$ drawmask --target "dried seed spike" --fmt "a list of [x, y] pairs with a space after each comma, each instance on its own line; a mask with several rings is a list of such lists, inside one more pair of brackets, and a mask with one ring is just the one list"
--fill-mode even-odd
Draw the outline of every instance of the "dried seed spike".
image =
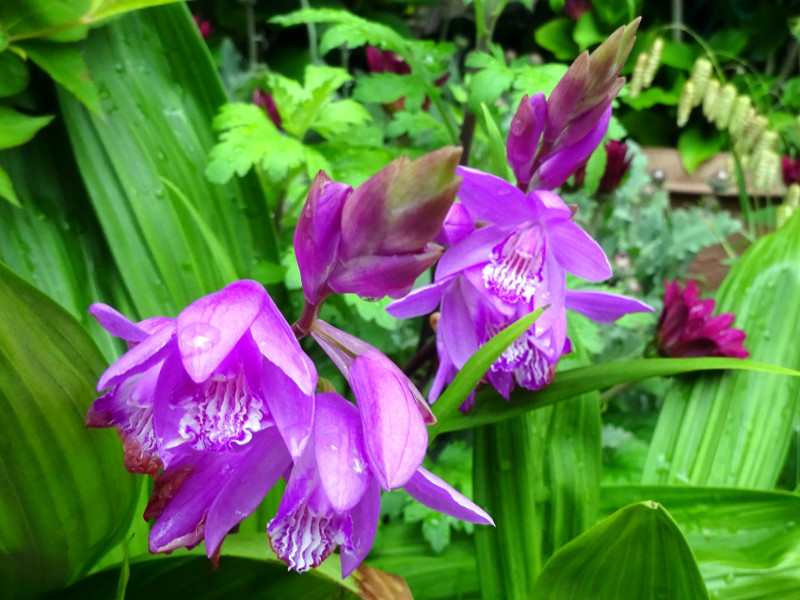
[[657, 38], [654, 42], [646, 62], [643, 74], [643, 87], [648, 88], [652, 83], [659, 66], [664, 43], [662, 38]]
[[715, 113], [715, 124], [718, 129], [726, 129], [731, 117], [734, 103], [737, 96], [737, 89], [731, 84], [726, 84], [722, 89], [719, 96]]
[[735, 99], [728, 126], [731, 135], [736, 136], [741, 132], [745, 124], [745, 120], [749, 110], [752, 108], [750, 96], [740, 95]]
[[707, 58], [698, 58], [694, 63], [690, 77], [690, 80], [693, 81], [695, 88], [695, 95], [693, 99], [693, 105], [695, 106], [701, 103], [706, 93], [712, 70], [712, 64]]
[[693, 101], [695, 93], [695, 88], [694, 84], [691, 80], [687, 80], [684, 85], [680, 97], [678, 107], [677, 123], [679, 127], [685, 126], [688, 121], [693, 105]]
[[707, 85], [705, 94], [703, 100], [703, 113], [709, 121], [713, 120], [716, 113], [716, 108], [721, 86], [718, 80], [712, 78]]
[[757, 141], [766, 129], [768, 121], [766, 117], [762, 115], [755, 115], [750, 122], [742, 134], [741, 143], [741, 151], [745, 153], [750, 151], [753, 148]]
[[644, 76], [648, 59], [648, 54], [644, 52], [638, 56], [632, 76], [631, 83], [630, 98], [636, 98], [644, 87]]
[[785, 196], [784, 203], [790, 207], [793, 210], [797, 209], [800, 205], [800, 185], [796, 183], [792, 183], [789, 187]]

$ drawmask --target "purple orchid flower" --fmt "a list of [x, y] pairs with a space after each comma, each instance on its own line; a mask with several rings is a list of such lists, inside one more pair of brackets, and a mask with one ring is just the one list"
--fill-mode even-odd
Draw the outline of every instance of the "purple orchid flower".
[[233, 283], [222, 290], [197, 300], [178, 315], [177, 319], [157, 318], [135, 324], [107, 305], [95, 304], [89, 310], [110, 333], [128, 340], [132, 347], [101, 376], [97, 390], [109, 390], [89, 408], [88, 426], [115, 426], [123, 439], [129, 471], [154, 473], [163, 465], [145, 518], [158, 518], [150, 534], [151, 552], [169, 552], [179, 547], [193, 547], [204, 539], [209, 557], [215, 554], [227, 532], [254, 510], [278, 478], [301, 456], [312, 434], [316, 369], [300, 348], [290, 328], [261, 284], [246, 280]]
[[553, 190], [561, 185], [586, 162], [605, 136], [611, 116], [611, 103], [626, 80], [618, 75], [632, 48], [639, 19], [619, 29], [590, 54], [585, 52], [576, 59], [547, 99], [543, 93], [523, 97], [512, 121], [507, 143], [508, 161], [522, 190]]
[[487, 378], [504, 397], [508, 398], [514, 383], [535, 391], [549, 383], [560, 356], [571, 349], [566, 334], [566, 309], [576, 310], [596, 320], [609, 322], [631, 312], [652, 310], [649, 306], [624, 296], [593, 291], [566, 290], [566, 272], [591, 281], [601, 281], [612, 275], [609, 263], [600, 246], [572, 220], [573, 212], [555, 193], [543, 189], [526, 194], [501, 178], [469, 168], [458, 167], [463, 180], [459, 196], [463, 206], [475, 220], [492, 224], [477, 229], [447, 250], [437, 266], [434, 283], [417, 289], [403, 299], [393, 302], [387, 309], [394, 317], [405, 318], [430, 313], [441, 303], [441, 313], [436, 332], [440, 365], [428, 397], [432, 402], [476, 350], [502, 329], [520, 317], [544, 306], [549, 306], [534, 325], [507, 349], [488, 371]]
[[[330, 293], [354, 293], [368, 297], [390, 296], [397, 299], [410, 291], [416, 278], [441, 256], [443, 248], [433, 242], [456, 195], [461, 179], [455, 176], [455, 169], [461, 154], [461, 148], [447, 147], [410, 162], [405, 156], [392, 162], [354, 191], [351, 186], [333, 181], [322, 171], [313, 182], [295, 232], [294, 245], [306, 299], [312, 307], [318, 307]], [[316, 315], [314, 311], [300, 318], [306, 328]]]
[[313, 439], [293, 469], [277, 514], [267, 527], [273, 550], [295, 571], [304, 571], [319, 564], [339, 545], [341, 549], [342, 577], [347, 577], [363, 561], [374, 541], [380, 506], [380, 490], [403, 488], [413, 497], [430, 508], [474, 523], [494, 525], [489, 515], [442, 480], [422, 467], [428, 440], [425, 424], [432, 416], [423, 397], [398, 367], [372, 346], [317, 319], [312, 334], [348, 380], [355, 396], [357, 408], [334, 392], [318, 394]]

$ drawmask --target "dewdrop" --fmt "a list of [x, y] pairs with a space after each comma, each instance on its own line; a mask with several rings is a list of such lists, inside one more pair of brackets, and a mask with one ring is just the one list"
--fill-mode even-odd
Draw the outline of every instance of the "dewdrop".
[[705, 96], [710, 79], [712, 68], [712, 63], [708, 60], [704, 58], [698, 58], [695, 62], [691, 71], [690, 80], [694, 85], [693, 107], [699, 105]]
[[703, 113], [709, 121], [713, 120], [716, 113], [717, 103], [721, 86], [718, 80], [712, 78], [707, 85], [702, 107]]
[[721, 90], [718, 97], [714, 120], [715, 124], [718, 129], [725, 129], [728, 125], [732, 114], [733, 106], [737, 96], [737, 89], [731, 84], [727, 84]]
[[647, 88], [651, 85], [653, 81], [659, 66], [664, 43], [662, 38], [657, 38], [654, 42], [644, 67], [642, 87]]
[[749, 111], [752, 109], [750, 96], [740, 95], [735, 99], [728, 126], [728, 128], [732, 136], [737, 136], [744, 127], [746, 123], [746, 119]]
[[644, 74], [647, 67], [648, 60], [648, 54], [643, 52], [638, 56], [631, 80], [630, 98], [636, 98], [640, 93], [644, 86]]
[[678, 105], [677, 125], [681, 127], [685, 126], [688, 121], [693, 105], [695, 93], [695, 85], [691, 80], [687, 80], [682, 89]]

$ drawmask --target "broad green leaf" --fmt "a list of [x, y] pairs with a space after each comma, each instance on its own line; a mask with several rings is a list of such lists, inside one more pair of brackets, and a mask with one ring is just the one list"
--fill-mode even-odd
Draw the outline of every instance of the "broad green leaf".
[[707, 599], [708, 594], [691, 551], [675, 522], [665, 508], [651, 500], [626, 506], [590, 529], [555, 553], [545, 566], [531, 597], [544, 600], [631, 600], [656, 600], [671, 598], [684, 600]]
[[627, 504], [649, 498], [666, 507], [682, 530], [698, 562], [719, 563], [745, 568], [762, 568], [774, 566], [800, 546], [800, 523], [797, 518], [800, 513], [800, 496], [782, 491], [762, 491], [721, 488], [680, 486], [633, 486], [603, 487], [602, 492], [603, 509], [608, 514]]
[[21, 92], [28, 86], [29, 76], [28, 68], [23, 59], [13, 52], [3, 52], [0, 47], [0, 98], [4, 97], [13, 96]]
[[435, 408], [435, 413], [439, 423], [429, 430], [429, 439], [433, 439], [440, 431], [442, 424], [447, 422], [456, 413], [458, 408], [466, 399], [490, 367], [511, 344], [525, 331], [531, 326], [547, 307], [544, 307], [522, 317], [495, 335], [480, 348], [464, 365], [451, 383], [437, 401]]
[[534, 36], [537, 44], [543, 48], [553, 53], [556, 59], [563, 61], [569, 61], [573, 59], [578, 55], [579, 51], [577, 44], [573, 41], [572, 32], [573, 25], [571, 21], [565, 17], [559, 17], [548, 22], [536, 29]]
[[101, 1], [94, 0], [99, 5], [92, 9], [90, 17], [95, 22], [121, 13], [144, 8], [174, 3], [180, 0], [99, 0]]
[[483, 116], [483, 122], [489, 143], [490, 163], [488, 171], [500, 177], [505, 179], [508, 174], [509, 168], [506, 161], [506, 147], [503, 138], [495, 121], [485, 103], [481, 103], [481, 107]]
[[800, 586], [800, 546], [775, 565], [765, 568], [757, 568], [737, 567], [721, 563], [701, 563], [700, 568], [708, 590], [714, 600], [785, 600], [796, 597]]
[[[509, 401], [505, 401], [492, 389], [478, 390], [475, 405], [468, 414], [449, 417], [454, 412], [435, 410], [440, 422], [429, 429], [430, 438], [443, 432], [459, 430], [499, 421], [519, 414], [563, 401], [588, 392], [604, 389], [629, 381], [637, 381], [651, 377], [666, 376], [705, 370], [746, 370], [770, 373], [774, 377], [781, 375], [800, 376], [800, 372], [782, 367], [749, 360], [713, 357], [709, 358], [675, 359], [644, 359], [620, 362], [608, 362], [559, 372], [550, 385], [536, 392], [519, 389], [513, 392]], [[444, 394], [433, 407], [438, 410]]]
[[601, 143], [592, 153], [586, 164], [585, 173], [584, 186], [588, 194], [594, 194], [596, 193], [606, 168], [608, 154]]
[[[794, 428], [800, 395], [800, 380], [752, 372], [738, 371], [720, 376], [708, 375], [685, 381], [676, 381], [667, 392], [651, 444], [642, 479], [646, 484], [689, 483], [696, 485], [768, 489], [775, 486], [791, 443], [796, 434]], [[800, 350], [792, 324], [800, 318], [800, 306], [794, 299], [800, 296], [800, 213], [796, 212], [782, 228], [758, 239], [733, 266], [717, 294], [717, 313], [733, 312], [736, 316], [734, 325], [747, 333], [745, 345], [754, 359], [800, 370]]]
[[680, 136], [678, 142], [678, 148], [680, 155], [682, 164], [688, 173], [693, 173], [701, 163], [716, 155], [722, 149], [723, 143], [723, 138], [717, 131], [710, 135], [693, 127], [684, 131]]
[[363, 102], [375, 102], [385, 104], [394, 102], [403, 97], [407, 100], [404, 106], [418, 108], [423, 103], [427, 89], [424, 81], [413, 73], [408, 75], [401, 75], [390, 73], [374, 73], [368, 76], [359, 76], [353, 95], [354, 99]]
[[0, 197], [5, 199], [14, 206], [21, 207], [21, 205], [14, 189], [13, 184], [7, 172], [0, 167]]
[[32, 117], [16, 111], [9, 107], [0, 105], [0, 150], [15, 147], [23, 144], [30, 140], [41, 129], [51, 122], [54, 116]]
[[[273, 230], [260, 187], [254, 174], [220, 187], [203, 178], [203, 169], [215, 140], [210, 126], [215, 111], [225, 102], [225, 94], [209, 53], [186, 6], [170, 5], [137, 11], [92, 32], [85, 43], [84, 55], [101, 95], [102, 119], [90, 113], [69, 94], [58, 94], [79, 168], [116, 264], [136, 309], [135, 316], [174, 315], [199, 297], [229, 284], [227, 269], [216, 261], [198, 224], [202, 221], [211, 227], [240, 278], [249, 276], [258, 259], [279, 263]], [[162, 178], [171, 182], [191, 203], [200, 220], [168, 197]]]
[[51, 76], [58, 83], [75, 96], [90, 110], [96, 114], [100, 115], [100, 99], [97, 89], [90, 78], [87, 66], [78, 48], [72, 45], [67, 45], [50, 42], [39, 41], [25, 43], [23, 47], [30, 59]]
[[84, 38], [88, 29], [80, 20], [89, 10], [92, 0], [15, 0], [11, 2], [4, 2], [0, 10], [0, 30], [4, 31], [11, 43], [18, 40], [37, 38], [43, 38], [61, 41], [72, 41]]
[[114, 431], [84, 429], [86, 409], [96, 396], [95, 381], [107, 364], [87, 333], [67, 312], [4, 266], [0, 264], [0, 306], [4, 307], [0, 328], [0, 435], [8, 447], [0, 464], [0, 480], [4, 481], [0, 504], [0, 555], [0, 576], [5, 597], [27, 597], [65, 585], [83, 575], [120, 538], [131, 522], [138, 480], [124, 471], [120, 442]]

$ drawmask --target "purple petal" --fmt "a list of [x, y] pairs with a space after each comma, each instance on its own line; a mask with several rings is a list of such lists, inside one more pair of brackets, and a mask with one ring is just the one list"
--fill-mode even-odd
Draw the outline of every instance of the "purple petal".
[[426, 453], [428, 436], [426, 428], [407, 378], [389, 359], [382, 355], [366, 355], [355, 358], [350, 370], [350, 383], [360, 409], [365, 439], [365, 446], [371, 469], [384, 489], [394, 489], [404, 485], [420, 465]]
[[317, 394], [316, 399], [316, 409], [314, 429], [314, 449], [323, 488], [334, 509], [340, 513], [351, 508], [357, 504], [363, 495], [372, 477], [364, 447], [362, 426], [358, 409], [338, 394], [333, 392]]
[[548, 250], [552, 252], [560, 265], [569, 272], [576, 276], [592, 281], [602, 281], [611, 276], [612, 272], [607, 258], [604, 252], [597, 242], [575, 223], [571, 221], [566, 221], [550, 227], [547, 231]]
[[444, 245], [451, 245], [461, 240], [474, 231], [475, 227], [474, 220], [462, 203], [454, 202], [451, 206], [444, 220], [440, 233], [434, 238], [434, 242]]
[[480, 336], [477, 331], [477, 300], [474, 288], [459, 277], [455, 283], [444, 296], [442, 302], [442, 313], [438, 326], [438, 332], [442, 338], [449, 357], [456, 368], [460, 369], [466, 362], [479, 348], [481, 344]]
[[339, 265], [332, 275], [329, 283], [331, 288], [338, 293], [355, 293], [360, 296], [379, 298], [385, 296], [400, 298], [409, 292], [417, 278], [437, 261], [443, 252], [443, 247], [430, 243], [421, 252], [415, 253], [384, 256], [374, 255], [361, 256]]
[[351, 186], [341, 183], [333, 182], [324, 171], [320, 171], [313, 181], [294, 233], [294, 247], [305, 295], [309, 302], [317, 305], [324, 297], [328, 278], [338, 258], [338, 247], [341, 236], [341, 217], [345, 199], [354, 191]]
[[131, 342], [140, 342], [148, 337], [148, 333], [139, 327], [113, 308], [103, 303], [94, 303], [89, 308], [88, 312], [96, 318], [101, 326], [114, 336], [118, 337]]
[[387, 312], [396, 318], [401, 319], [409, 318], [428, 314], [434, 311], [440, 302], [441, 298], [447, 287], [452, 282], [452, 278], [446, 278], [431, 284], [415, 289], [406, 296], [389, 304], [386, 308]]
[[533, 161], [546, 122], [547, 110], [547, 105], [544, 93], [537, 93], [532, 97], [524, 96], [512, 120], [509, 134], [507, 140], [507, 155], [509, 163], [519, 184], [526, 188], [530, 180]]
[[303, 452], [311, 436], [314, 417], [314, 398], [312, 394], [308, 394], [301, 390], [291, 378], [281, 369], [268, 360], [264, 360], [262, 366], [262, 378], [261, 387], [271, 415], [292, 457], [296, 460]]
[[222, 290], [204, 297], [194, 302], [180, 313], [177, 319], [178, 342], [185, 369], [191, 378], [198, 383], [207, 379], [234, 348], [242, 336], [249, 328], [261, 310], [267, 296], [263, 286], [254, 281], [244, 280], [231, 284]]
[[250, 327], [251, 333], [262, 355], [289, 376], [305, 394], [313, 394], [317, 381], [317, 373], [312, 361], [301, 348], [289, 325], [271, 298], [265, 293], [265, 300], [260, 311]]
[[487, 513], [440, 478], [422, 467], [421, 466], [403, 488], [415, 499], [426, 506], [440, 512], [462, 520], [478, 524], [495, 525], [492, 519]]
[[538, 220], [548, 226], [553, 221], [558, 222], [571, 219], [573, 215], [572, 210], [558, 195], [553, 192], [545, 190], [534, 190], [529, 193], [528, 200], [535, 209]]
[[171, 328], [163, 328], [129, 350], [105, 371], [98, 382], [97, 390], [101, 391], [120, 382], [125, 378], [144, 371], [163, 359], [165, 355], [169, 350], [168, 346], [175, 336], [175, 330]]
[[604, 322], [612, 322], [627, 314], [637, 312], [653, 312], [653, 308], [638, 300], [621, 295], [607, 292], [591, 291], [567, 290], [565, 301], [566, 308], [580, 313], [595, 321]]
[[490, 225], [477, 230], [461, 241], [448, 248], [437, 265], [435, 276], [437, 282], [449, 276], [475, 265], [487, 263], [491, 258], [493, 248], [503, 241], [510, 234], [508, 229]]
[[352, 521], [352, 532], [349, 540], [341, 547], [340, 556], [343, 579], [349, 576], [361, 563], [369, 552], [373, 544], [378, 524], [380, 513], [380, 488], [376, 479], [372, 478], [359, 503], [354, 506], [350, 513], [350, 517]]
[[255, 434], [244, 455], [234, 470], [225, 477], [224, 485], [208, 511], [205, 528], [205, 539], [207, 555], [211, 557], [218, 548], [229, 531], [254, 511], [291, 463], [291, 459], [276, 429], [272, 427]]
[[580, 166], [584, 164], [603, 139], [608, 128], [611, 114], [611, 107], [609, 106], [592, 130], [581, 140], [570, 146], [556, 152], [546, 160], [539, 167], [530, 182], [529, 189], [537, 189], [552, 190], [562, 185]]
[[464, 178], [457, 196], [474, 219], [505, 226], [518, 226], [522, 223], [534, 218], [525, 199], [525, 193], [503, 179], [491, 174], [467, 167], [458, 167], [456, 172]]

